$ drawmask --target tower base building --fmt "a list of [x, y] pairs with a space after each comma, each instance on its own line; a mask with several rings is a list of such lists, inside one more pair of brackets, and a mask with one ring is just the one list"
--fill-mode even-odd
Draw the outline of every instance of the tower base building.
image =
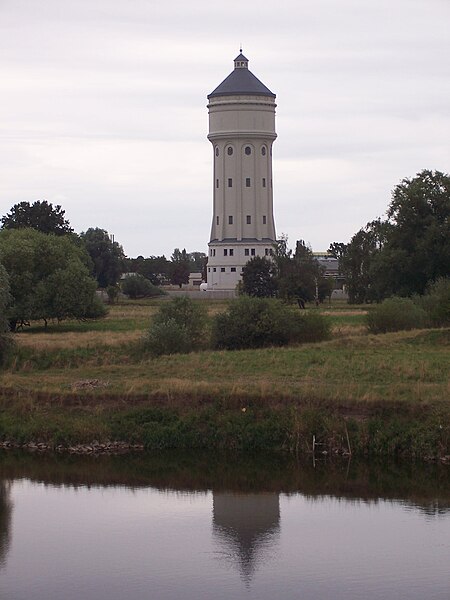
[[276, 138], [275, 127], [275, 96], [248, 68], [248, 59], [241, 53], [234, 61], [234, 71], [208, 96], [209, 122], [209, 138], [213, 147], [213, 216], [209, 246], [207, 272], [208, 290], [234, 290], [240, 280], [243, 266], [254, 256], [271, 256], [276, 238], [273, 212], [272, 145]]

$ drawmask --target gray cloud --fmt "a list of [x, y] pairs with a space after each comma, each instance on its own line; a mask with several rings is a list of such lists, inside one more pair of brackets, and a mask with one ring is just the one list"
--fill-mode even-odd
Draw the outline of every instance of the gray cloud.
[[114, 233], [129, 255], [168, 253], [176, 246], [203, 251], [208, 240], [212, 205], [210, 144], [207, 140], [206, 96], [232, 71], [232, 61], [242, 40], [252, 71], [278, 96], [277, 139], [274, 152], [274, 201], [278, 232], [309, 240], [315, 249], [325, 249], [332, 240], [347, 240], [360, 227], [386, 210], [392, 189], [401, 179], [427, 167], [449, 171], [450, 95], [450, 41], [447, 31], [450, 14], [450, 4], [444, 0], [317, 0], [313, 3], [286, 0], [275, 9], [269, 4], [233, 0], [219, 6], [202, 0], [158, 2], [147, 0], [0, 0], [0, 214], [4, 214], [16, 201], [42, 199], [60, 203], [77, 231], [93, 226], [103, 227]]

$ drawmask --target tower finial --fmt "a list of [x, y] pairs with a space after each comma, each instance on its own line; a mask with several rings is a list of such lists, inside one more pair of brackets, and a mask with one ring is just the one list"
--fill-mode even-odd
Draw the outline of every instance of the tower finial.
[[242, 41], [240, 44], [240, 53], [242, 53]]

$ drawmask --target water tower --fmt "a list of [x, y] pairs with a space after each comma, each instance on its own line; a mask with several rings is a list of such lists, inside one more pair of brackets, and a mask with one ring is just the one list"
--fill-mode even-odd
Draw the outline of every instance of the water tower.
[[241, 269], [253, 256], [271, 256], [276, 237], [273, 210], [272, 160], [272, 144], [276, 138], [275, 125], [275, 96], [248, 68], [248, 60], [241, 52], [234, 61], [234, 71], [208, 96], [209, 122], [209, 138], [213, 147], [213, 216], [209, 246], [207, 276], [209, 290], [234, 290], [241, 277]]

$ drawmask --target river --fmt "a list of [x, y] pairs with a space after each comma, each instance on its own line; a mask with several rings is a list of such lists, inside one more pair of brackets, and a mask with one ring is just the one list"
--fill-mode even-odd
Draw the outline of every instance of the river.
[[270, 456], [254, 458], [231, 455], [190, 455], [175, 453], [93, 457], [34, 455], [9, 451], [0, 453], [0, 597], [6, 600], [145, 600], [255, 599], [260, 600], [447, 600], [450, 596], [450, 468], [438, 465], [330, 461], [300, 462], [292, 458]]

